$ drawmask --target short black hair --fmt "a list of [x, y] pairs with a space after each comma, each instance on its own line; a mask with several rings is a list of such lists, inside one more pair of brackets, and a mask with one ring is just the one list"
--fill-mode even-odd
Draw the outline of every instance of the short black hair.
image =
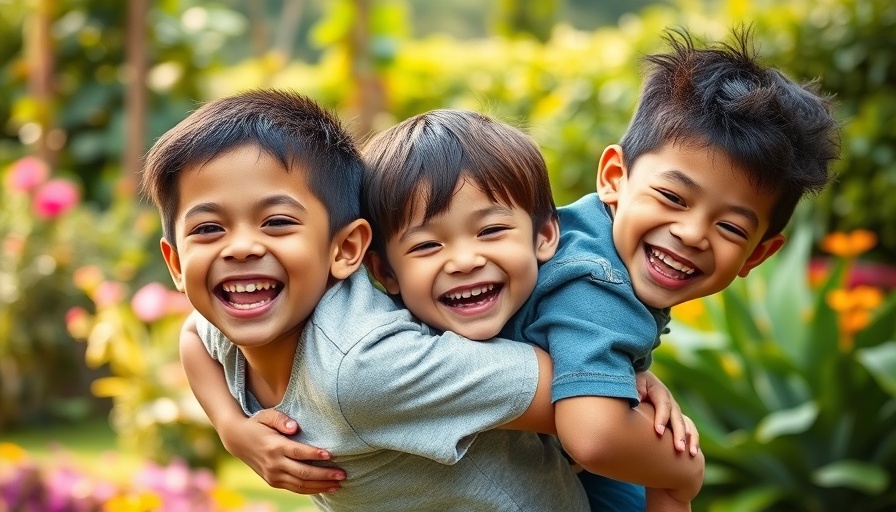
[[518, 129], [482, 114], [466, 110], [438, 109], [414, 116], [370, 139], [362, 150], [366, 168], [362, 198], [362, 214], [370, 222], [373, 232], [372, 250], [384, 254], [385, 243], [409, 223], [411, 214], [419, 203], [423, 202], [425, 219], [429, 219], [447, 210], [460, 179], [468, 179], [488, 196], [490, 200], [522, 208], [530, 214], [536, 231], [556, 213], [546, 165], [537, 145], [530, 137]]
[[646, 56], [647, 71], [637, 109], [620, 143], [626, 165], [630, 172], [638, 157], [669, 144], [693, 145], [721, 150], [727, 154], [756, 190], [778, 195], [764, 239], [781, 232], [789, 221], [799, 201], [806, 193], [819, 193], [830, 180], [830, 163], [839, 157], [839, 127], [832, 114], [832, 98], [817, 92], [816, 82], [799, 84], [789, 79], [776, 69], [764, 66], [758, 61], [749, 27], [733, 30], [734, 42], [697, 49], [690, 35], [683, 29], [667, 31], [666, 39], [672, 51]]
[[244, 145], [253, 145], [282, 163], [287, 172], [299, 169], [304, 173], [311, 191], [322, 203], [328, 212], [330, 235], [360, 216], [360, 192], [363, 176], [363, 164], [355, 143], [336, 117], [310, 98], [292, 91], [270, 89], [249, 91], [206, 103], [163, 135], [147, 153], [141, 179], [141, 189], [160, 210], [165, 238], [175, 247], [175, 221], [179, 199], [178, 178], [187, 169], [204, 164], [217, 156]]

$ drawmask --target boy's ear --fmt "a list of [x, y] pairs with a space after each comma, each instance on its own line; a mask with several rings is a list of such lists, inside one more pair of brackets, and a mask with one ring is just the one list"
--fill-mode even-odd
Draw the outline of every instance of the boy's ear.
[[544, 223], [536, 235], [535, 248], [535, 253], [538, 263], [544, 263], [553, 257], [559, 244], [560, 232], [559, 223], [557, 215], [552, 215], [550, 219]]
[[773, 237], [761, 242], [753, 251], [747, 259], [738, 274], [739, 277], [746, 277], [752, 269], [756, 267], [778, 251], [785, 244], [785, 237], [779, 233]]
[[398, 295], [401, 291], [397, 280], [391, 268], [385, 258], [376, 251], [369, 251], [365, 258], [365, 262], [368, 268], [378, 282], [382, 285], [386, 292], [392, 295]]
[[340, 280], [348, 278], [362, 264], [365, 253], [370, 244], [372, 237], [372, 233], [369, 223], [363, 219], [358, 219], [339, 230], [333, 237], [332, 253], [333, 257], [330, 272], [333, 277]]
[[160, 247], [168, 269], [177, 290], [181, 292], [185, 292], [181, 267], [178, 254], [175, 248], [169, 243], [165, 237], [160, 238]]
[[618, 201], [618, 197], [620, 189], [620, 184], [625, 177], [626, 171], [623, 159], [622, 147], [618, 145], [609, 145], [603, 152], [600, 158], [597, 171], [596, 188], [599, 197], [603, 203], [615, 207]]

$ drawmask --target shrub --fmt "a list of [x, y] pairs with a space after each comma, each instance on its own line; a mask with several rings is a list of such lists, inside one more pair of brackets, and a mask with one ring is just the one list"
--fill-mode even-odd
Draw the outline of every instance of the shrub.
[[[842, 287], [861, 247], [833, 244], [840, 254], [827, 272], [810, 284], [807, 268], [812, 241], [807, 229], [799, 229], [782, 253], [754, 270], [748, 279], [740, 281], [717, 295], [677, 307], [673, 312], [672, 333], [656, 353], [655, 371], [671, 389], [684, 410], [698, 425], [707, 462], [705, 485], [694, 505], [694, 510], [783, 511], [890, 511], [896, 506], [896, 380], [896, 292], [886, 298], [880, 290], [868, 286]], [[860, 236], [836, 237], [862, 243], [875, 238], [867, 231]]]

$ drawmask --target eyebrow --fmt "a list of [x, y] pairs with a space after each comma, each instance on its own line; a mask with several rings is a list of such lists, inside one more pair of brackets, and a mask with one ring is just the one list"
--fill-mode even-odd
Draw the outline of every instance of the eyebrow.
[[[665, 179], [676, 182], [683, 186], [693, 193], [702, 194], [708, 193], [700, 185], [688, 176], [685, 172], [675, 169], [670, 169], [660, 173], [660, 176]], [[730, 205], [728, 209], [734, 213], [743, 217], [754, 225], [758, 227], [760, 223], [758, 215], [754, 210], [748, 207], [739, 205]]]
[[[299, 210], [303, 212], [307, 212], [307, 208], [302, 203], [290, 196], [281, 194], [264, 197], [256, 203], [255, 207], [260, 209], [281, 205], [291, 207]], [[211, 202], [204, 202], [194, 206], [187, 211], [184, 216], [184, 221], [194, 216], [209, 213], [219, 213], [223, 210], [219, 204]]]
[[[504, 205], [498, 204], [492, 204], [492, 205], [473, 211], [472, 214], [475, 221], [494, 214], [512, 216], [512, 210]], [[404, 242], [409, 238], [415, 234], [426, 229], [426, 225], [429, 221], [422, 224], [410, 227], [402, 233], [398, 240], [400, 242]]]

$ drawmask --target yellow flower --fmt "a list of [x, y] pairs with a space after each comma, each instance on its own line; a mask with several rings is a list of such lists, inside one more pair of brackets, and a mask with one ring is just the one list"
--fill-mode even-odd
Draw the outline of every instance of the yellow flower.
[[244, 497], [240, 494], [232, 490], [222, 487], [214, 487], [210, 493], [212, 499], [221, 510], [236, 510], [242, 508], [245, 503]]
[[877, 235], [871, 231], [862, 229], [858, 229], [847, 233], [845, 232], [834, 232], [829, 234], [823, 238], [820, 245], [822, 250], [830, 254], [844, 258], [852, 258], [869, 250], [875, 246], [877, 242]]
[[20, 463], [28, 458], [27, 452], [19, 446], [15, 444], [7, 442], [0, 442], [0, 459], [14, 463]]
[[163, 501], [159, 495], [147, 491], [143, 491], [136, 494], [122, 495], [115, 496], [104, 503], [103, 508], [103, 512], [150, 512], [158, 510], [162, 507]]
[[670, 314], [677, 320], [685, 324], [693, 327], [698, 325], [699, 321], [705, 314], [705, 305], [701, 299], [696, 299], [679, 304], [673, 307]]

